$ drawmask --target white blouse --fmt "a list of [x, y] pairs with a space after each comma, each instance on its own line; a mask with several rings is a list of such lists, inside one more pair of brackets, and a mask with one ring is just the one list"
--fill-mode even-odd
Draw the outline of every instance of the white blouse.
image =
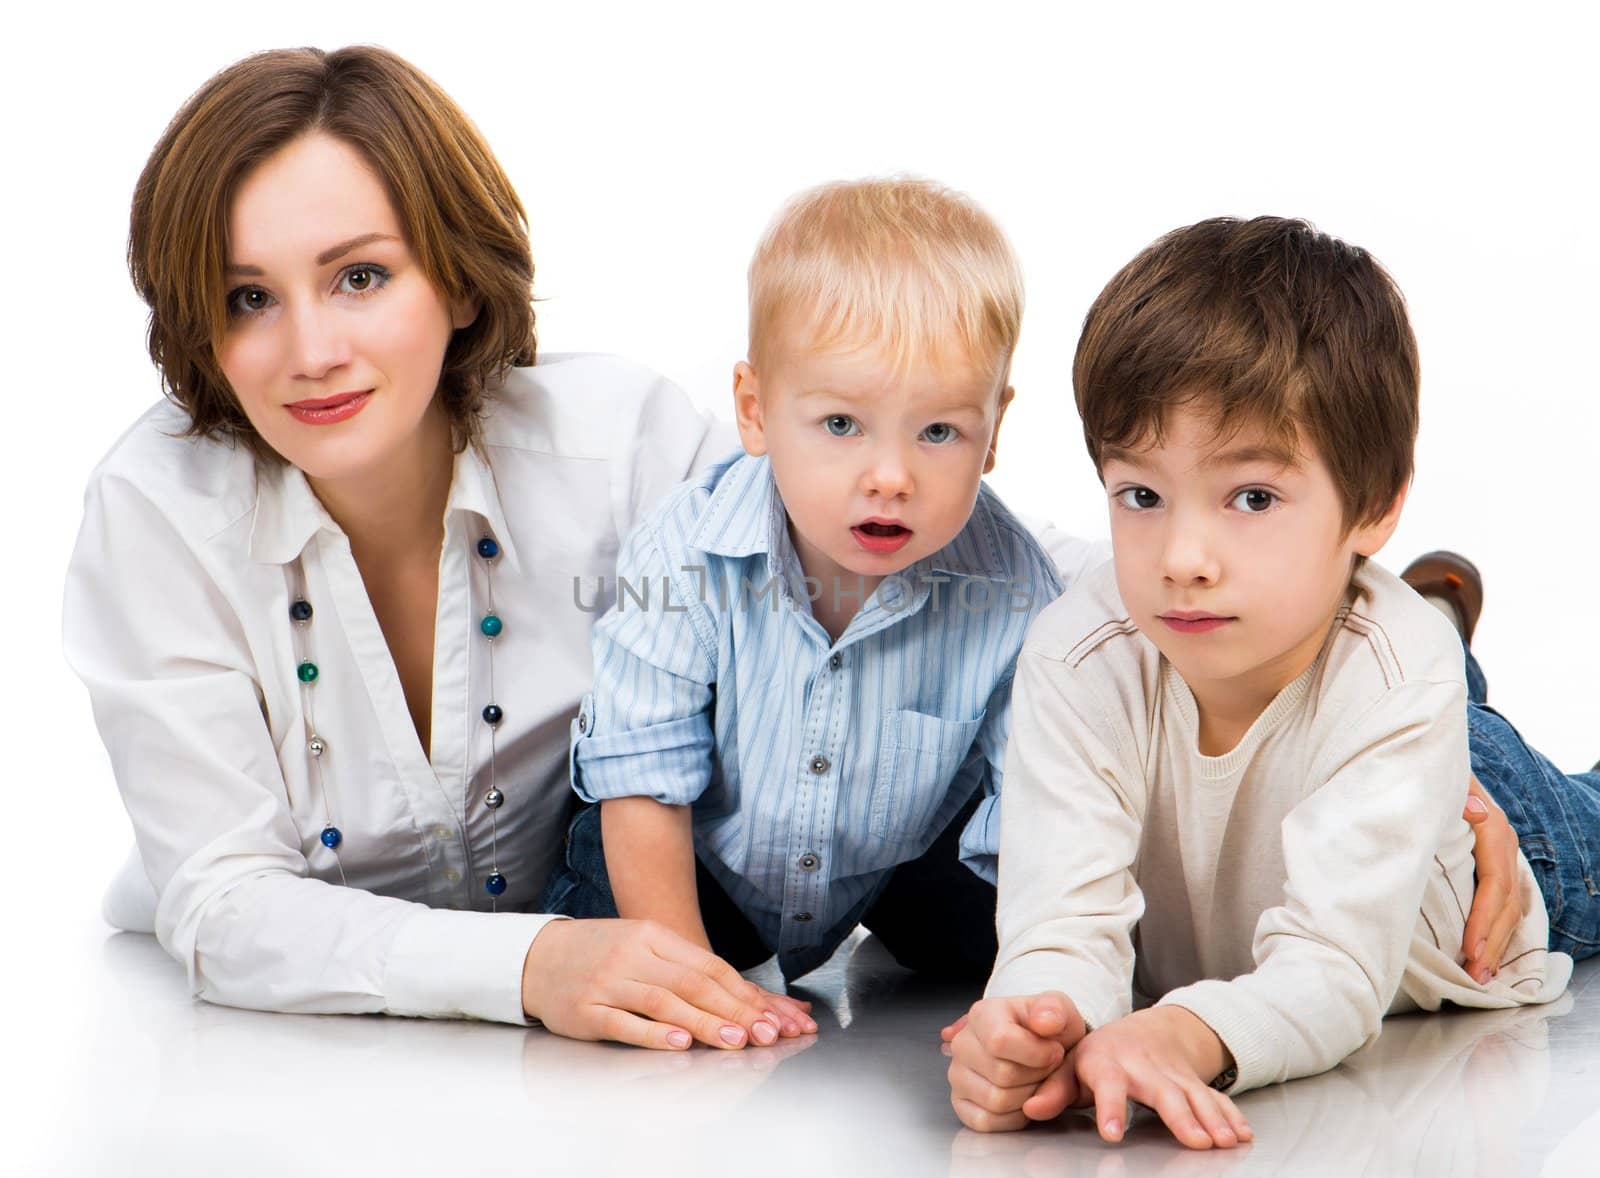
[[[569, 723], [593, 675], [589, 641], [600, 577], [611, 587], [620, 540], [645, 508], [694, 469], [736, 448], [734, 431], [700, 414], [671, 382], [612, 357], [554, 356], [510, 373], [485, 422], [483, 444], [458, 455], [446, 509], [436, 622], [431, 753], [423, 751], [347, 539], [294, 466], [260, 467], [243, 448], [180, 436], [188, 418], [166, 402], [153, 408], [121, 439], [92, 475], [66, 586], [64, 637], [67, 659], [85, 683], [156, 896], [155, 933], [186, 968], [195, 994], [220, 1004], [303, 1012], [372, 1012], [524, 1022], [520, 990], [523, 957], [548, 917], [528, 913], [557, 858], [573, 800], [567, 769]], [[490, 730], [481, 712], [492, 701], [505, 714], [495, 734], [494, 780], [506, 801], [493, 815], [483, 802], [490, 783]], [[492, 575], [493, 610], [505, 623], [490, 660], [478, 622], [488, 610]], [[307, 697], [326, 748], [317, 767], [308, 746]], [[288, 609], [302, 588], [314, 616], [297, 630]], [[496, 902], [483, 885], [495, 865], [509, 884]], [[330, 820], [343, 834], [336, 856], [319, 838]], [[310, 689], [295, 674], [303, 656], [321, 671]], [[486, 534], [501, 547], [491, 567], [475, 550]]]

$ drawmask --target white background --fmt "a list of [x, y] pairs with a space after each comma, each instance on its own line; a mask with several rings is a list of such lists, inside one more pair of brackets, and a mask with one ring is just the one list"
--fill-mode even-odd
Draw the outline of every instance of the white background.
[[436, 77], [486, 133], [529, 208], [543, 349], [616, 351], [659, 368], [726, 415], [730, 368], [743, 353], [743, 267], [762, 226], [791, 191], [826, 179], [903, 171], [933, 176], [973, 193], [1010, 232], [1027, 269], [1029, 304], [995, 485], [1014, 507], [1085, 534], [1105, 534], [1104, 507], [1070, 403], [1070, 362], [1080, 320], [1098, 288], [1147, 241], [1177, 225], [1219, 213], [1300, 215], [1375, 252], [1408, 293], [1424, 361], [1424, 419], [1414, 496], [1386, 559], [1394, 568], [1428, 547], [1457, 547], [1480, 563], [1489, 591], [1478, 643], [1499, 707], [1567, 769], [1585, 768], [1600, 754], [1595, 497], [1600, 428], [1594, 356], [1597, 292], [1595, 20], [1585, 5], [1159, 5], [869, 4], [403, 5], [399, 4], [131, 5], [12, 18], [4, 39], [4, 282], [4, 489], [12, 556], [0, 591], [10, 643], [0, 700], [11, 867], [4, 889], [8, 930], [26, 968], [6, 978], [33, 1002], [58, 1003], [94, 980], [56, 977], [47, 967], [56, 941], [84, 926], [129, 837], [84, 695], [58, 655], [61, 582], [91, 465], [160, 391], [143, 348], [143, 314], [123, 267], [128, 199], [144, 158], [175, 108], [217, 68], [262, 47], [379, 42]]

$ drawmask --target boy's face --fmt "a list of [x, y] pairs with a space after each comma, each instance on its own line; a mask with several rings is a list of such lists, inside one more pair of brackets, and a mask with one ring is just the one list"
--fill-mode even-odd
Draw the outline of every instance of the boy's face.
[[1219, 441], [1212, 422], [1192, 407], [1178, 407], [1167, 420], [1162, 444], [1105, 452], [1101, 473], [1109, 496], [1115, 568], [1120, 594], [1134, 621], [1188, 683], [1202, 709], [1246, 724], [1313, 662], [1346, 593], [1356, 557], [1378, 552], [1398, 521], [1403, 494], [1380, 522], [1346, 530], [1339, 496], [1325, 462], [1301, 439], [1299, 458], [1289, 465], [1266, 433], [1249, 427]]
[[744, 448], [753, 455], [767, 454], [790, 521], [790, 532], [805, 573], [824, 582], [836, 577], [852, 588], [865, 576], [870, 587], [947, 545], [964, 528], [975, 503], [981, 475], [992, 469], [999, 424], [1013, 391], [1001, 387], [992, 365], [974, 365], [965, 354], [919, 358], [897, 370], [890, 354], [876, 345], [833, 351], [816, 350], [806, 330], [780, 329], [759, 374], [743, 361], [735, 369], [735, 410]]

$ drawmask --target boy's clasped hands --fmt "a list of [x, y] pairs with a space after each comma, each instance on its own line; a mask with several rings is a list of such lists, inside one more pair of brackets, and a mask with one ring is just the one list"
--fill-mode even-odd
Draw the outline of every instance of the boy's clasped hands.
[[965, 1016], [940, 1031], [952, 1058], [948, 1073], [953, 1108], [964, 1125], [983, 1132], [1018, 1130], [1032, 1121], [1051, 1121], [1069, 1108], [1093, 1106], [1100, 1135], [1109, 1142], [1121, 1141], [1128, 1125], [1127, 1101], [1134, 1100], [1153, 1109], [1181, 1143], [1191, 1148], [1229, 1147], [1252, 1140], [1252, 1129], [1231, 1099], [1210, 1084], [1232, 1064], [1225, 1047], [1205, 1023], [1180, 1006], [1161, 1006], [1138, 1011], [1091, 1031], [1071, 998], [1057, 990], [1029, 996], [985, 998], [975, 1003]]

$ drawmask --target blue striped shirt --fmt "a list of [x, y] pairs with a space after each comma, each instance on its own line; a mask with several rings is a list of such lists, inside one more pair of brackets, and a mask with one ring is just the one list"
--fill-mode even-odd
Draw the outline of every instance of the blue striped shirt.
[[992, 881], [999, 787], [1014, 661], [1030, 622], [1061, 590], [1051, 557], [985, 485], [966, 526], [948, 546], [879, 584], [835, 643], [812, 614], [803, 577], [768, 461], [737, 454], [677, 489], [629, 535], [619, 559], [615, 604], [594, 629], [595, 685], [573, 725], [573, 786], [587, 801], [641, 795], [692, 808], [696, 852], [793, 978], [822, 963], [860, 918], [897, 864], [919, 857], [977, 790], [984, 796], [962, 836], [963, 858]]

